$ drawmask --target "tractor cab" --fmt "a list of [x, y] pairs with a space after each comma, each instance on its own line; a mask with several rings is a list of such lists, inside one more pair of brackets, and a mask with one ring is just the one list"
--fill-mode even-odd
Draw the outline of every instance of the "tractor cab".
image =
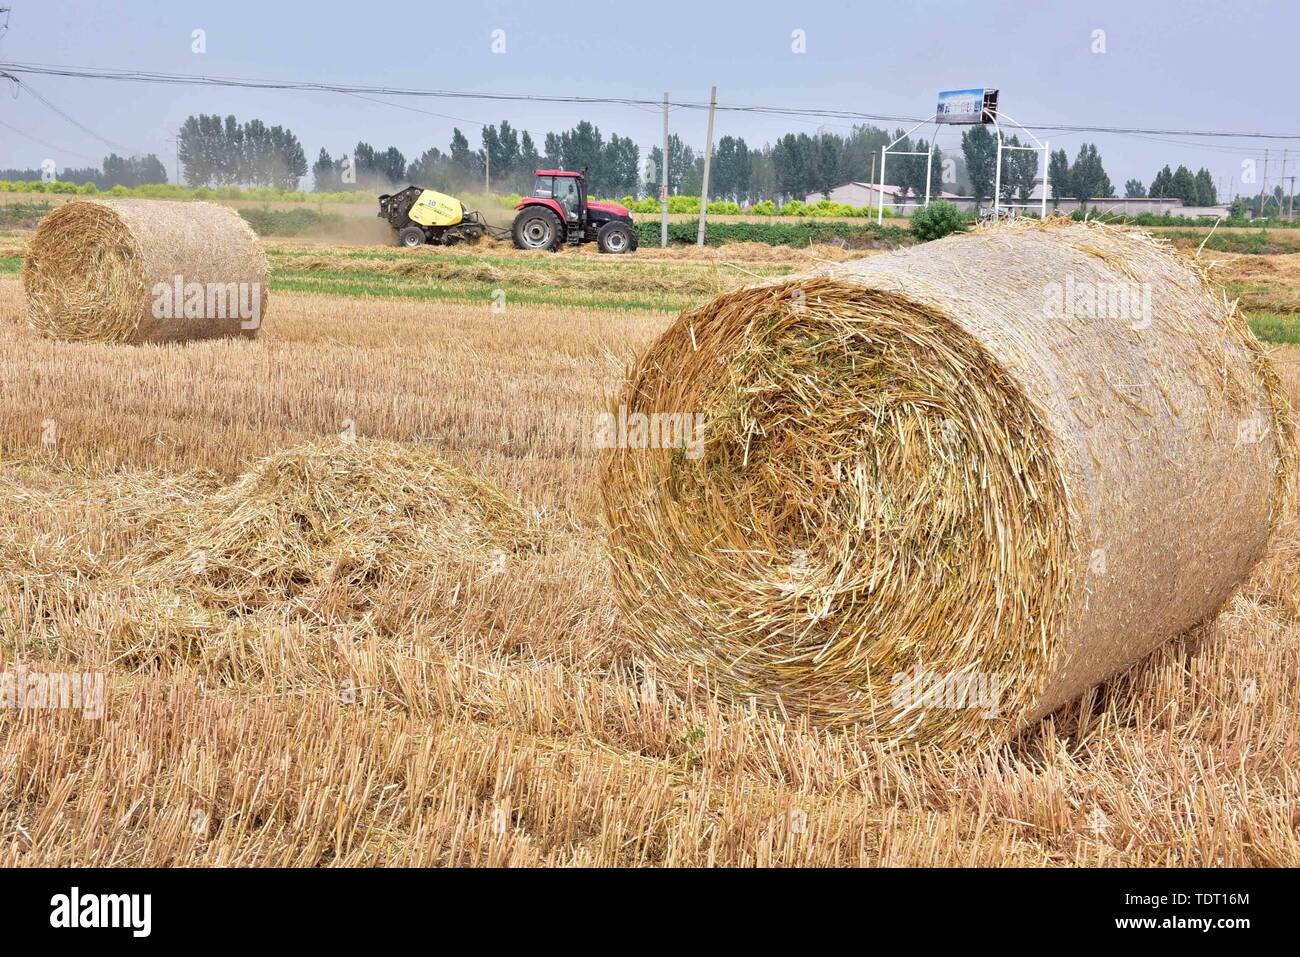
[[629, 210], [621, 205], [589, 200], [586, 170], [578, 172], [559, 169], [536, 170], [532, 194], [523, 197], [516, 207], [518, 211], [512, 231], [515, 245], [522, 249], [548, 249], [556, 252], [563, 243], [575, 244], [595, 241], [602, 252], [621, 253], [634, 251], [638, 244]]
[[586, 177], [579, 173], [560, 170], [536, 170], [532, 198], [552, 200], [558, 205], [567, 224], [577, 225], [585, 221], [587, 209]]

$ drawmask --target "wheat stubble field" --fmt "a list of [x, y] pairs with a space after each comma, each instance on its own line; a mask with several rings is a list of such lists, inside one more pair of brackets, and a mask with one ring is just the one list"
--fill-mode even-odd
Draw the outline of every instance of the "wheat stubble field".
[[[0, 670], [104, 671], [110, 692], [100, 720], [72, 711], [0, 713], [0, 865], [1297, 865], [1300, 852], [1300, 522], [1288, 514], [1266, 562], [1219, 616], [1005, 747], [978, 752], [882, 748], [861, 735], [812, 727], [797, 716], [719, 707], [702, 684], [685, 694], [661, 684], [627, 639], [607, 586], [592, 423], [633, 355], [671, 321], [669, 312], [509, 301], [501, 313], [488, 304], [276, 291], [259, 340], [156, 347], [85, 346], [46, 342], [24, 327], [21, 284], [13, 274], [0, 279]], [[195, 515], [206, 516], [260, 457], [305, 444], [344, 457], [400, 447], [430, 451], [511, 500], [520, 536], [449, 551], [428, 569], [385, 560], [404, 547], [390, 513], [405, 500], [376, 498], [374, 534], [322, 570], [294, 554], [295, 574], [251, 604], [232, 601], [183, 563], [164, 578], [142, 560]], [[305, 504], [280, 514], [289, 527], [330, 506], [331, 487], [310, 485], [315, 471], [295, 459], [272, 479], [300, 477]], [[1300, 402], [1300, 346], [1275, 351], [1290, 394]]]

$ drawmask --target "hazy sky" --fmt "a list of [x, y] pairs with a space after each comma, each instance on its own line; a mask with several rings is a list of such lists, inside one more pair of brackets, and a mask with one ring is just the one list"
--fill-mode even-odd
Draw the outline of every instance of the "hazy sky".
[[[714, 82], [721, 103], [823, 108], [918, 116], [932, 112], [939, 88], [999, 87], [1003, 112], [1023, 122], [1300, 133], [1294, 44], [1300, 22], [1298, 0], [1030, 2], [792, 3], [478, 3], [230, 0], [199, 2], [148, 0], [0, 0], [11, 8], [9, 32], [0, 39], [0, 60], [265, 78], [321, 80], [467, 91], [660, 98], [666, 89], [682, 100], [705, 101]], [[337, 155], [363, 139], [380, 148], [394, 144], [411, 159], [430, 146], [445, 148], [455, 125], [478, 147], [480, 124], [505, 119], [537, 136], [591, 118], [603, 131], [632, 136], [644, 149], [661, 137], [661, 114], [654, 108], [445, 100], [402, 101], [455, 119], [423, 115], [338, 94], [169, 87], [33, 76], [32, 85], [62, 110], [106, 139], [160, 156], [172, 172], [174, 146], [165, 142], [187, 115], [197, 112], [231, 113], [293, 128], [312, 162], [322, 145]], [[1270, 176], [1278, 175], [1282, 148], [1291, 149], [1287, 173], [1300, 173], [1300, 140], [1253, 141], [1052, 132], [1044, 135], [1073, 156], [1082, 141], [1096, 141], [1116, 189], [1130, 176], [1148, 183], [1159, 165], [1185, 163], [1240, 182], [1242, 160], [1274, 150]], [[51, 145], [41, 145], [0, 126], [0, 167], [37, 167], [48, 157], [60, 167], [96, 164], [109, 149], [24, 93], [16, 99], [0, 95], [0, 121]], [[846, 130], [850, 122], [719, 112], [714, 137], [732, 133], [758, 146], [787, 131]], [[684, 108], [672, 114], [673, 129], [695, 146], [704, 143], [705, 114]], [[206, 30], [206, 54], [191, 52], [194, 29]], [[492, 53], [493, 30], [504, 30], [506, 53]], [[792, 52], [794, 30], [806, 35], [806, 53]], [[954, 149], [957, 132], [947, 131], [938, 143]]]

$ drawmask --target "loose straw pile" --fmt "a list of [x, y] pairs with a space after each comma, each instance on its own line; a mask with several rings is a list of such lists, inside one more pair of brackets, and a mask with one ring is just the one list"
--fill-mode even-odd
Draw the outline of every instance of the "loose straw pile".
[[[134, 343], [190, 340], [228, 336], [255, 336], [265, 317], [268, 299], [266, 259], [256, 236], [235, 210], [214, 203], [116, 199], [67, 202], [43, 218], [28, 249], [23, 274], [30, 326], [48, 337], [68, 340]], [[247, 307], [256, 302], [257, 314]]]
[[458, 470], [427, 449], [385, 442], [328, 440], [280, 451], [262, 460], [230, 486], [188, 501], [168, 502], [150, 520], [146, 546], [124, 559], [121, 572], [134, 586], [165, 588], [227, 615], [280, 610], [319, 618], [325, 607], [367, 608], [377, 595], [419, 583], [426, 589], [442, 573], [475, 566], [480, 572], [516, 553], [534, 550], [541, 540], [537, 526], [527, 513], [495, 487]]
[[[615, 583], [631, 629], [667, 678], [713, 681], [725, 694], [835, 723], [859, 723], [883, 738], [952, 741], [1009, 736], [1213, 613], [1260, 558], [1274, 521], [1288, 464], [1287, 415], [1275, 377], [1243, 320], [1193, 263], [1147, 234], [1096, 225], [1025, 222], [964, 235], [725, 295], [682, 317], [639, 359], [618, 402], [625, 412], [703, 415], [703, 455], [670, 448], [617, 448], [606, 454], [603, 488]], [[1115, 311], [1119, 286], [1137, 299]]]

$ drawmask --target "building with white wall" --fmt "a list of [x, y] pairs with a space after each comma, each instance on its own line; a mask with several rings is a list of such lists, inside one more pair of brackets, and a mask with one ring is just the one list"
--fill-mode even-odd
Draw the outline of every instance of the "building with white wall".
[[[1134, 217], [1144, 214], [1179, 216], [1190, 218], [1228, 216], [1229, 204], [1205, 207], [1184, 205], [1181, 199], [1164, 197], [1101, 197], [1088, 200], [1088, 206], [1100, 215], [1116, 215]], [[896, 207], [900, 200], [900, 187], [889, 185], [882, 186], [855, 181], [836, 187], [827, 195], [831, 200], [857, 207], [876, 208], [883, 190], [885, 207], [900, 215], [909, 215], [918, 206]], [[1048, 213], [1069, 214], [1079, 209], [1080, 203], [1074, 198], [1062, 197], [1053, 202], [1049, 183]], [[967, 213], [974, 210], [974, 198], [944, 191], [931, 199], [946, 199]], [[1029, 201], [1033, 208], [1021, 212], [1037, 213], [1042, 196], [1042, 183], [1037, 180]], [[810, 204], [821, 201], [823, 193], [809, 193], [805, 201]], [[907, 202], [919, 202], [924, 199], [909, 194]]]

